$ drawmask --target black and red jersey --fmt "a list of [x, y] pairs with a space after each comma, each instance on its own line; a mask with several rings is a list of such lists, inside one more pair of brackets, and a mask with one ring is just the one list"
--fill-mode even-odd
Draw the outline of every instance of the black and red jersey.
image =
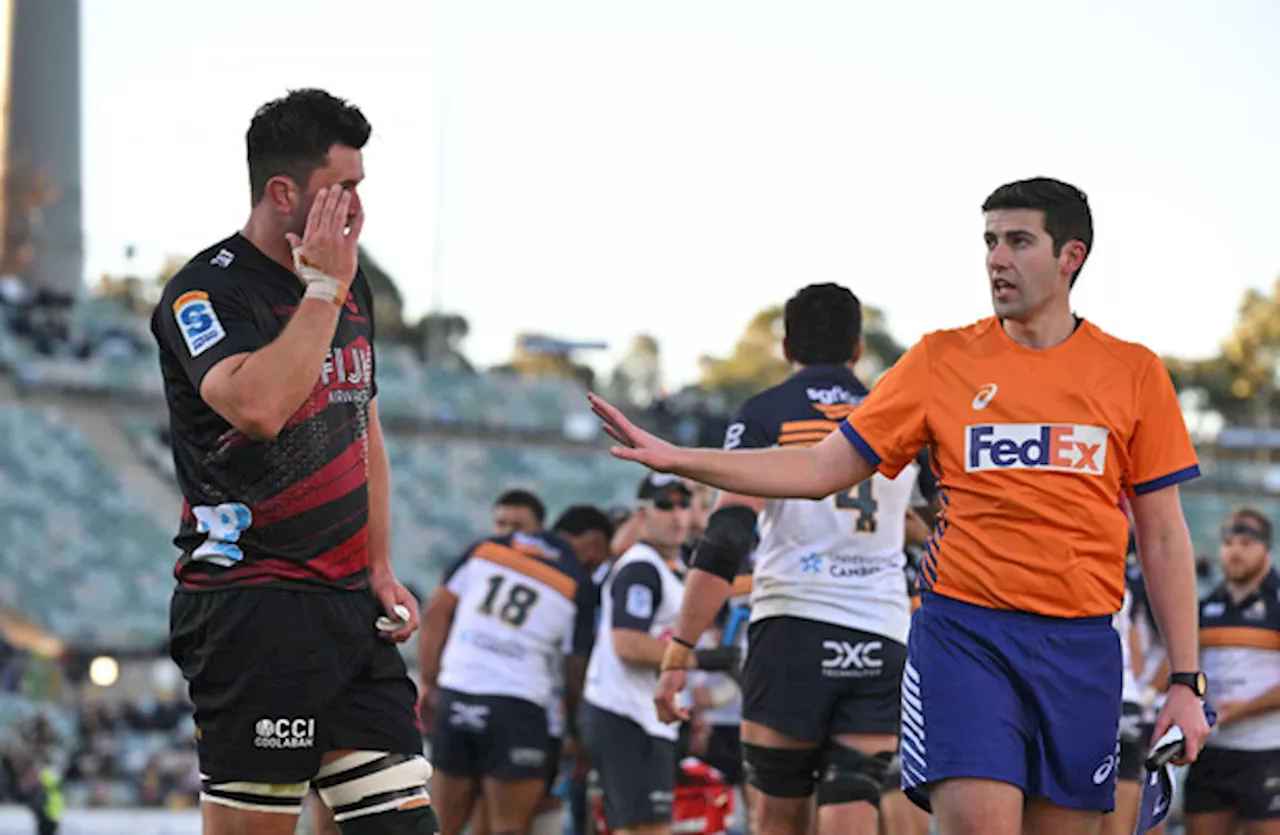
[[253, 585], [354, 589], [367, 583], [368, 461], [369, 402], [376, 395], [372, 296], [365, 276], [358, 272], [346, 301], [330, 349], [316, 375], [313, 392], [273, 441], [255, 441], [235, 428], [200, 398], [203, 376], [222, 359], [264, 347], [280, 334], [302, 298], [305, 287], [294, 273], [265, 255], [238, 233], [196, 256], [168, 282], [150, 324], [158, 344], [178, 482], [185, 502], [175, 543], [182, 552], [174, 571], [181, 588], [194, 590]]

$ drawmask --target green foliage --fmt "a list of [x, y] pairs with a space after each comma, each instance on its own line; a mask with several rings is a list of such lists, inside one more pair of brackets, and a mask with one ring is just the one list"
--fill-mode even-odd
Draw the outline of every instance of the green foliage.
[[[1280, 279], [1276, 280], [1268, 294], [1250, 289], [1243, 297], [1236, 326], [1223, 342], [1220, 352], [1216, 356], [1198, 359], [1166, 357], [1164, 361], [1178, 390], [1194, 388], [1204, 391], [1210, 408], [1221, 413], [1228, 424], [1253, 424], [1263, 407], [1273, 413], [1276, 407], [1275, 366], [1280, 357]], [[1258, 400], [1260, 396], [1267, 397], [1265, 405]]]

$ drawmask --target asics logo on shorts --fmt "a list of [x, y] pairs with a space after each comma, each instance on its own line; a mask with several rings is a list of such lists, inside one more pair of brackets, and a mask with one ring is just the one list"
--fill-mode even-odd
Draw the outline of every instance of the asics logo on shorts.
[[883, 660], [874, 655], [883, 648], [882, 642], [876, 641], [853, 643], [829, 640], [823, 642], [823, 649], [832, 654], [822, 661], [824, 675], [842, 677], [853, 677], [878, 674], [883, 665]]
[[1117, 754], [1112, 754], [1107, 756], [1094, 772], [1092, 778], [1095, 785], [1102, 785], [1108, 778], [1118, 763], [1119, 758]]
[[1033, 469], [1101, 476], [1105, 470], [1108, 430], [1101, 427], [1073, 424], [987, 424], [966, 426], [965, 450], [966, 472]]

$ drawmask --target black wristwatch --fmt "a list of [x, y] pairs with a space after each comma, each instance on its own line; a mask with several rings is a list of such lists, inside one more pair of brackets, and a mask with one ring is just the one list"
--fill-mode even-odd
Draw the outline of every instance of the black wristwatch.
[[1191, 689], [1196, 696], [1200, 698], [1204, 698], [1207, 691], [1207, 679], [1204, 673], [1200, 671], [1194, 672], [1176, 672], [1171, 674], [1169, 678], [1169, 684], [1171, 688], [1174, 685], [1183, 685]]

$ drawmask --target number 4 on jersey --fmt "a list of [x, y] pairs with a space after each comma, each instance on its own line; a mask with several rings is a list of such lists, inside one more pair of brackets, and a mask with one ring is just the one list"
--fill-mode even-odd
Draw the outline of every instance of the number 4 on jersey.
[[[517, 628], [523, 625], [527, 619], [530, 610], [537, 601], [539, 596], [536, 590], [519, 583], [513, 583], [510, 588], [505, 601], [498, 611], [498, 617], [503, 621]], [[488, 581], [489, 590], [479, 609], [482, 614], [493, 615], [496, 601], [507, 578], [501, 574], [493, 574]]]
[[856, 533], [873, 534], [877, 531], [878, 521], [877, 517], [879, 501], [875, 498], [872, 479], [867, 479], [850, 489], [837, 494], [835, 498], [837, 508], [844, 510], [853, 510], [857, 514], [854, 529]]

